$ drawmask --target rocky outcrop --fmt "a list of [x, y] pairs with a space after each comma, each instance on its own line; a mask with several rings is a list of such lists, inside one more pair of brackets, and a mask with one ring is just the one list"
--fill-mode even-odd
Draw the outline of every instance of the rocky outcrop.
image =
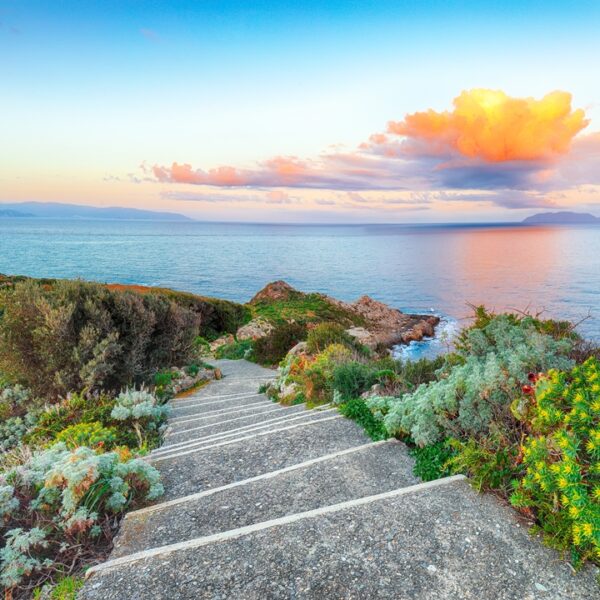
[[364, 327], [356, 327], [346, 330], [349, 334], [368, 347], [375, 348], [379, 346], [388, 347], [433, 336], [435, 332], [435, 327], [439, 322], [439, 317], [432, 315], [407, 314], [365, 295], [353, 303], [344, 303], [346, 307], [360, 315], [365, 321]]
[[247, 339], [256, 340], [267, 336], [274, 329], [274, 325], [264, 319], [258, 318], [252, 320], [245, 325], [239, 328], [236, 334], [238, 341], [247, 340]]
[[[351, 303], [342, 301], [323, 294], [315, 294], [337, 309], [340, 315], [339, 321], [346, 327], [350, 326], [347, 332], [363, 344], [373, 349], [393, 346], [433, 336], [440, 317], [429, 315], [408, 314], [389, 306], [366, 295]], [[265, 302], [278, 302], [305, 297], [304, 293], [297, 290], [284, 281], [279, 280], [269, 284], [253, 297], [249, 304]], [[254, 320], [239, 330], [237, 335], [238, 339], [257, 339], [267, 334], [264, 322], [259, 326]]]
[[267, 285], [252, 298], [249, 303], [252, 304], [256, 304], [260, 302], [265, 302], [287, 300], [295, 295], [299, 295], [300, 293], [287, 283], [281, 280], [278, 280]]

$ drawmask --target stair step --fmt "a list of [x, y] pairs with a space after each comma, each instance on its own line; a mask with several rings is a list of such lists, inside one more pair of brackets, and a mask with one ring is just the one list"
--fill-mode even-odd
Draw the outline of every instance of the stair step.
[[182, 423], [177, 426], [174, 424], [169, 427], [165, 435], [165, 443], [163, 447], [169, 444], [189, 440], [207, 432], [214, 433], [223, 433], [246, 425], [250, 425], [286, 415], [293, 415], [307, 410], [304, 404], [287, 407], [276, 404], [271, 406], [268, 410], [250, 411], [235, 414], [219, 416], [198, 421]]
[[237, 408], [242, 408], [246, 406], [262, 403], [273, 406], [274, 402], [268, 398], [263, 394], [254, 393], [230, 399], [223, 399], [211, 401], [201, 401], [183, 406], [172, 406], [170, 414], [170, 420], [175, 421], [179, 420], [184, 417], [195, 416], [208, 413]]
[[128, 555], [138, 551], [208, 535], [295, 513], [416, 484], [420, 481], [412, 473], [413, 460], [402, 443], [394, 441], [368, 444], [292, 466], [285, 470], [268, 474], [221, 489], [214, 489], [131, 513], [124, 520], [112, 554], [112, 558]]
[[166, 492], [164, 499], [170, 499], [194, 493], [213, 487], [220, 486], [272, 471], [319, 456], [366, 443], [369, 439], [358, 426], [339, 415], [331, 416], [326, 415], [307, 423], [293, 423], [270, 432], [253, 432], [234, 440], [227, 440], [197, 449], [186, 450], [178, 455], [170, 455], [162, 460], [153, 460], [152, 464], [159, 469]]
[[80, 594], [81, 600], [141, 600], [150, 597], [157, 600], [217, 598], [271, 599], [308, 598], [393, 598], [402, 600], [495, 599], [551, 598], [555, 600], [582, 600], [597, 597], [597, 589], [593, 569], [586, 569], [575, 578], [566, 563], [557, 562], [555, 554], [529, 535], [512, 510], [491, 496], [478, 496], [463, 479], [449, 478], [296, 514], [117, 559], [96, 569]]
[[247, 433], [256, 432], [263, 430], [271, 430], [291, 423], [318, 418], [324, 414], [332, 413], [338, 409], [329, 407], [316, 410], [305, 410], [299, 413], [292, 413], [286, 412], [282, 415], [277, 415], [273, 417], [267, 416], [259, 423], [248, 424], [235, 427], [225, 432], [212, 432], [204, 431], [186, 440], [168, 443], [165, 444], [151, 453], [152, 456], [158, 456], [173, 452], [179, 449], [189, 448], [233, 437], [239, 437]]

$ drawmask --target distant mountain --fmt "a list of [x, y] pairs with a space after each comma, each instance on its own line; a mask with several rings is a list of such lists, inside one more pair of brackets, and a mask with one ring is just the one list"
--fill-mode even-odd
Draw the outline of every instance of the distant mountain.
[[89, 206], [58, 203], [25, 202], [21, 203], [0, 203], [0, 217], [27, 216], [41, 218], [82, 219], [109, 219], [132, 220], [163, 221], [190, 221], [193, 220], [181, 214], [166, 212], [158, 212], [147, 210], [119, 207], [110, 207], [104, 208]]
[[559, 212], [539, 213], [526, 218], [521, 222], [525, 224], [600, 224], [600, 219], [589, 213], [581, 213], [565, 211]]
[[28, 213], [11, 209], [1, 209], [0, 207], [0, 217], [20, 218], [21, 217], [31, 217], [34, 216], [30, 213]]

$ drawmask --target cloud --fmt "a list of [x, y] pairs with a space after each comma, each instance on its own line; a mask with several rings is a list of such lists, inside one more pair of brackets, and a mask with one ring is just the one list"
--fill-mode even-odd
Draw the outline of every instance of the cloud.
[[212, 203], [242, 203], [275, 204], [279, 205], [296, 203], [298, 199], [283, 191], [277, 190], [272, 190], [265, 193], [232, 193], [228, 192], [224, 193], [220, 190], [213, 192], [194, 192], [175, 190], [167, 190], [160, 193], [162, 198], [173, 200], [197, 202]]
[[[545, 161], [567, 153], [574, 137], [589, 124], [582, 109], [572, 110], [570, 93], [559, 91], [551, 92], [539, 100], [532, 98], [513, 98], [501, 91], [474, 89], [463, 92], [453, 100], [454, 110], [439, 112], [431, 110], [409, 114], [401, 121], [389, 121], [387, 133], [405, 137], [407, 152], [422, 155], [438, 156], [445, 153], [488, 162], [529, 161]], [[372, 135], [371, 141], [378, 143]]]
[[158, 42], [162, 39], [161, 38], [159, 34], [153, 30], [146, 28], [141, 28], [139, 31], [143, 37], [152, 42]]
[[[144, 171], [161, 183], [212, 187], [218, 189], [243, 189], [260, 190], [260, 201], [275, 204], [289, 204], [291, 198], [283, 190], [300, 189], [345, 192], [345, 199], [336, 203], [351, 207], [396, 205], [409, 207], [443, 201], [486, 202], [506, 208], [556, 207], [556, 196], [549, 200], [549, 193], [584, 184], [600, 183], [600, 133], [578, 135], [589, 123], [583, 110], [573, 108], [570, 93], [560, 91], [551, 92], [540, 99], [511, 97], [501, 91], [476, 89], [463, 92], [455, 98], [451, 110], [439, 112], [431, 110], [409, 114], [399, 121], [389, 121], [386, 133], [375, 133], [354, 149], [345, 151], [337, 145], [331, 145], [328, 151], [313, 159], [279, 155], [248, 168], [223, 165], [208, 169], [194, 168], [191, 164], [174, 162], [169, 166], [143, 164]], [[377, 192], [403, 192], [394, 199], [368, 193]], [[315, 204], [329, 205], [330, 199], [322, 197]], [[463, 194], [442, 194], [454, 190]]]

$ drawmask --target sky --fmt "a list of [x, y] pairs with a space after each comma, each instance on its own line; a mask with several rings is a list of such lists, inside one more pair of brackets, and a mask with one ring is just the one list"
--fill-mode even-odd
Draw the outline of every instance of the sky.
[[0, 202], [47, 201], [172, 211], [203, 220], [285, 222], [457, 222], [514, 221], [544, 210], [600, 211], [600, 1], [542, 1], [335, 1], [263, 2], [59, 1], [0, 0]]

